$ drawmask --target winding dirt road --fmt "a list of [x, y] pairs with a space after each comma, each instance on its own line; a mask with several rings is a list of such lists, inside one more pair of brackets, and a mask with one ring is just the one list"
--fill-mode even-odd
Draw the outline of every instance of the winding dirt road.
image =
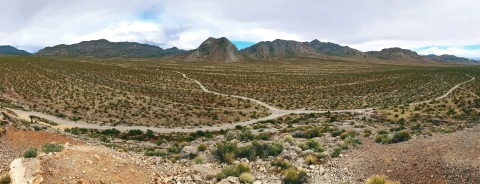
[[[230, 124], [225, 124], [217, 126], [197, 128], [187, 129], [189, 128], [159, 128], [155, 127], [135, 126], [101, 126], [97, 124], [89, 124], [83, 121], [77, 121], [77, 122], [65, 119], [63, 119], [50, 115], [32, 111], [25, 111], [13, 109], [9, 109], [18, 114], [18, 115], [22, 117], [27, 117], [33, 115], [44, 118], [50, 120], [59, 124], [76, 127], [82, 128], [105, 129], [115, 128], [121, 131], [125, 131], [133, 129], [139, 129], [143, 131], [149, 129], [153, 131], [162, 133], [179, 132], [194, 132], [198, 130], [209, 131], [219, 130], [224, 129], [231, 128], [231, 129], [238, 125], [242, 125], [243, 126], [253, 124], [257, 122], [262, 121], [274, 119], [290, 114], [318, 113], [327, 113], [328, 111], [297, 110], [284, 110], [276, 108], [258, 100], [246, 97], [235, 95], [231, 95], [210, 91], [207, 89], [197, 80], [189, 78], [184, 73], [176, 72], [181, 74], [184, 78], [195, 82], [204, 92], [219, 95], [248, 100], [252, 101], [267, 108], [271, 111], [271, 115], [262, 118], [241, 122]], [[447, 96], [463, 84], [475, 80], [475, 77], [468, 76], [472, 78], [471, 79], [456, 85], [443, 95], [434, 100], [438, 100], [446, 97]], [[331, 111], [329, 112], [343, 112], [364, 113], [369, 112], [374, 110], [371, 108], [367, 108], [365, 109], [339, 110]], [[412, 104], [423, 103], [423, 102], [412, 103]]]

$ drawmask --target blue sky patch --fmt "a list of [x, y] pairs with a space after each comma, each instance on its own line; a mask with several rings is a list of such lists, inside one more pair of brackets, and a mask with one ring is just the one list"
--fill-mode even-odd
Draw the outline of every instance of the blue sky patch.
[[249, 47], [257, 43], [254, 42], [242, 41], [231, 41], [239, 50], [244, 48]]

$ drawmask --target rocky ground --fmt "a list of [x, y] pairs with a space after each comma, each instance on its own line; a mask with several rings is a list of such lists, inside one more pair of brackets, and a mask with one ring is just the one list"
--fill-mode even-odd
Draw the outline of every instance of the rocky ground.
[[426, 137], [421, 136], [409, 141], [401, 143], [384, 145], [373, 142], [372, 140], [366, 139], [363, 145], [348, 152], [348, 157], [342, 158], [338, 166], [340, 168], [344, 168], [354, 174], [358, 182], [363, 181], [373, 174], [384, 174], [391, 179], [400, 181], [403, 183], [480, 183], [480, 127], [476, 127], [449, 134], [436, 134]]
[[[50, 128], [40, 131], [33, 131], [28, 128], [20, 126], [14, 127], [12, 122], [0, 128], [6, 130], [0, 137], [0, 176], [12, 170], [12, 176], [26, 180], [21, 181], [36, 183], [217, 183], [240, 183], [238, 177], [229, 177], [221, 181], [215, 180], [215, 175], [224, 168], [231, 165], [219, 163], [218, 158], [211, 153], [215, 148], [215, 143], [224, 140], [225, 136], [221, 135], [210, 139], [197, 139], [186, 144], [178, 155], [178, 159], [153, 156], [145, 156], [142, 152], [124, 151], [120, 148], [108, 148], [102, 145], [100, 141], [94, 139], [62, 133]], [[431, 136], [423, 134], [414, 136], [410, 141], [392, 144], [382, 144], [374, 142], [374, 136], [364, 137], [363, 128], [354, 128], [351, 123], [337, 123], [339, 127], [358, 132], [362, 132], [357, 136], [363, 143], [356, 146], [350, 146], [337, 158], [330, 157], [333, 148], [343, 143], [342, 139], [326, 134], [320, 137], [314, 137], [325, 147], [324, 158], [314, 165], [307, 165], [305, 161], [306, 155], [313, 154], [312, 150], [303, 150], [298, 147], [300, 143], [304, 143], [306, 139], [296, 138], [291, 142], [284, 142], [284, 149], [278, 157], [259, 158], [254, 161], [243, 158], [236, 160], [234, 164], [244, 162], [248, 164], [255, 179], [254, 184], [282, 183], [284, 175], [283, 170], [277, 166], [272, 166], [271, 161], [283, 159], [296, 169], [306, 171], [307, 183], [364, 183], [367, 178], [374, 174], [385, 174], [389, 179], [399, 181], [403, 183], [480, 183], [480, 126], [476, 126], [452, 133], [435, 133]], [[52, 142], [63, 144], [65, 148], [59, 153], [40, 153], [35, 159], [27, 159], [21, 158], [24, 151], [31, 146], [41, 148], [43, 144]], [[285, 135], [290, 135], [268, 127], [265, 131], [277, 131], [270, 137], [270, 141], [281, 141]], [[198, 151], [197, 148], [202, 142], [208, 146], [205, 151]], [[148, 145], [138, 141], [124, 141], [123, 144], [131, 144]], [[233, 140], [240, 146], [244, 146], [250, 143]], [[187, 158], [191, 154], [197, 155], [194, 159]], [[367, 125], [374, 133], [375, 129]]]

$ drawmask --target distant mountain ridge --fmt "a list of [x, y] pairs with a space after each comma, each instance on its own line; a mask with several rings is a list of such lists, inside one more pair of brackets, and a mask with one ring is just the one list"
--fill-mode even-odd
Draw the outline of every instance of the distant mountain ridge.
[[298, 55], [316, 55], [320, 54], [324, 55], [343, 56], [362, 56], [363, 53], [355, 49], [353, 49], [347, 46], [340, 46], [340, 45], [328, 42], [321, 42], [316, 39], [310, 42], [300, 42], [288, 40], [283, 40], [277, 39], [273, 41], [263, 41], [256, 44], [252, 46], [240, 50], [240, 53], [249, 57], [259, 59], [269, 59], [273, 57], [280, 57], [285, 56], [289, 54]]
[[2, 45], [4, 46], [0, 46], [0, 55], [29, 55], [31, 54], [26, 51], [22, 50], [21, 50], [9, 45]]
[[163, 49], [157, 46], [132, 42], [110, 42], [104, 39], [88, 41], [84, 41], [76, 44], [68, 45], [63, 44], [51, 47], [47, 47], [35, 53], [35, 55], [46, 56], [80, 56], [103, 57], [169, 57], [185, 61], [193, 61], [230, 62], [242, 61], [246, 58], [252, 58], [256, 60], [272, 60], [272, 58], [278, 58], [290, 56], [305, 56], [309, 57], [328, 56], [332, 56], [348, 58], [363, 59], [373, 58], [390, 61], [413, 62], [446, 63], [471, 64], [480, 64], [480, 61], [451, 55], [443, 55], [439, 56], [433, 55], [423, 56], [411, 50], [396, 47], [392, 48], [386, 48], [379, 51], [374, 51], [362, 52], [353, 48], [329, 42], [322, 42], [316, 39], [309, 42], [301, 42], [290, 40], [285, 40], [277, 39], [273, 41], [263, 41], [249, 47], [240, 50], [225, 37], [217, 38], [210, 37], [200, 44], [198, 48], [188, 51], [182, 50], [175, 47], [168, 49]]
[[451, 63], [466, 64], [476, 64], [480, 63], [480, 62], [474, 60], [456, 56], [452, 55], [441, 55], [439, 56], [435, 55], [431, 55], [423, 56], [413, 51], [407, 49], [403, 49], [396, 47], [392, 48], [387, 48], [380, 51], [371, 51], [365, 52], [366, 56], [374, 57], [385, 60], [400, 61], [410, 61], [433, 62]]
[[39, 51], [34, 55], [45, 56], [81, 56], [104, 57], [159, 57], [169, 55], [177, 54], [185, 52], [184, 50], [181, 50], [175, 47], [168, 49], [163, 49], [157, 46], [146, 44], [142, 44], [134, 42], [111, 42], [105, 39], [101, 39], [99, 40], [85, 41], [75, 44], [70, 45], [66, 45], [62, 44], [51, 47], [47, 47]]

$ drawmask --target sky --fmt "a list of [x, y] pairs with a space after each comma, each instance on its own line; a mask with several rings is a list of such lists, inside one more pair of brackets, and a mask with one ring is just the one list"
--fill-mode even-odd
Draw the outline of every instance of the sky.
[[177, 47], [181, 49], [194, 49], [209, 37], [227, 37], [240, 49], [261, 41], [271, 41], [277, 39], [304, 41], [317, 40], [345, 45], [364, 51], [377, 51], [384, 48], [397, 47], [414, 50], [420, 54], [450, 54], [472, 58], [480, 58], [480, 10], [480, 1], [472, 0], [364, 0], [360, 1], [348, 0], [301, 0], [297, 1], [287, 0], [184, 0], [180, 1], [168, 0], [78, 0], [74, 1], [56, 0], [0, 0], [2, 7], [0, 14], [0, 45], [11, 45], [34, 53], [43, 47], [61, 44], [72, 44], [84, 41], [102, 39], [118, 42], [122, 41], [137, 42], [157, 45], [163, 48]]

